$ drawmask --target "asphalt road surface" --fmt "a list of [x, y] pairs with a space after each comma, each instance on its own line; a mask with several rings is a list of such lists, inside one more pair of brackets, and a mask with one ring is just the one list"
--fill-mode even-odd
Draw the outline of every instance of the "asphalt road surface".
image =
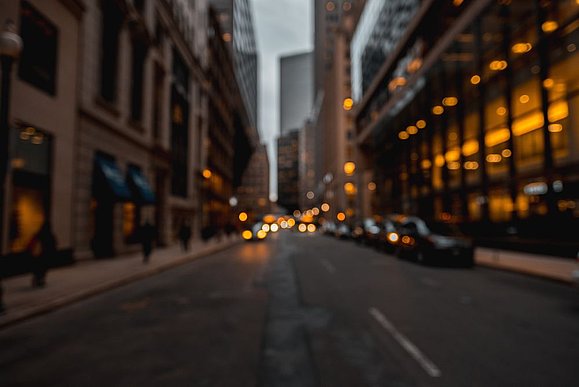
[[481, 268], [469, 269], [423, 267], [349, 242], [318, 235], [288, 234], [279, 234], [262, 243], [245, 243], [158, 275], [109, 292], [52, 313], [0, 331], [0, 386], [296, 386], [352, 387], [359, 386], [579, 386], [579, 292], [569, 286], [526, 276]]

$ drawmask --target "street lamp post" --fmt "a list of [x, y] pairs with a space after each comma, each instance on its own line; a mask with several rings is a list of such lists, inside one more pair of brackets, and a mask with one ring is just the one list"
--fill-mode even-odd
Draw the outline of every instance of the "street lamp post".
[[[8, 164], [9, 120], [10, 85], [12, 66], [14, 62], [19, 57], [22, 47], [22, 39], [16, 34], [15, 23], [11, 20], [7, 20], [3, 30], [0, 34], [0, 62], [1, 66], [0, 113], [0, 258], [4, 251], [4, 223], [5, 195], [5, 186]], [[0, 281], [0, 313], [4, 312], [3, 293], [2, 285]]]

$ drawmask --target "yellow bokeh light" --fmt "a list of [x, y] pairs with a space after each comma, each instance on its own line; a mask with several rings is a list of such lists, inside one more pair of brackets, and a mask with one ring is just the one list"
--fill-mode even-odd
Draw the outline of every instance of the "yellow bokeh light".
[[557, 22], [553, 20], [547, 20], [549, 21], [545, 21], [541, 26], [542, 30], [547, 33], [553, 32], [554, 31], [559, 27]]
[[525, 104], [529, 102], [530, 98], [528, 95], [524, 94], [519, 97], [519, 101], [523, 104]]
[[419, 127], [417, 128], [422, 129], [426, 127], [426, 121], [424, 120], [418, 120], [416, 123], [416, 127]]
[[502, 157], [507, 158], [511, 157], [512, 155], [512, 151], [509, 149], [503, 149], [501, 153]]
[[306, 232], [307, 228], [306, 224], [303, 223], [299, 224], [298, 229], [301, 233]]
[[243, 231], [242, 235], [243, 239], [248, 240], [250, 240], [252, 237], [252, 232], [250, 230], [246, 230], [244, 231]]
[[407, 127], [406, 132], [411, 135], [418, 133], [418, 128], [415, 126], [412, 125]]
[[270, 225], [268, 224], [263, 224], [261, 229], [266, 232], [269, 232], [270, 230]]
[[479, 75], [473, 75], [470, 80], [471, 84], [476, 85], [480, 83], [481, 79]]
[[352, 182], [348, 182], [344, 184], [344, 190], [347, 195], [355, 195], [357, 190], [356, 191], [356, 187]]
[[526, 42], [520, 42], [522, 43], [517, 43], [512, 46], [512, 52], [516, 54], [522, 54], [528, 52], [532, 49], [532, 45], [530, 43]]
[[437, 105], [432, 108], [432, 113], [436, 115], [442, 115], [444, 112], [444, 108], [442, 106], [438, 105]]
[[548, 127], [549, 132], [554, 133], [558, 133], [562, 131], [563, 130], [563, 126], [560, 124], [550, 124]]
[[264, 230], [260, 230], [257, 232], [257, 236], [259, 239], [263, 239], [267, 236], [267, 232], [264, 231]]
[[327, 203], [323, 203], [321, 206], [321, 210], [324, 212], [328, 212], [330, 209], [330, 205]]
[[208, 179], [212, 177], [212, 173], [211, 170], [207, 169], [204, 169], [202, 173], [203, 177], [206, 179]]
[[456, 106], [458, 103], [458, 98], [456, 97], [446, 97], [442, 100], [442, 104], [445, 106], [451, 106], [449, 107]]
[[553, 87], [555, 83], [553, 79], [549, 78], [548, 78], [544, 80], [543, 83], [544, 88], [549, 89]]
[[275, 223], [270, 226], [270, 230], [271, 232], [276, 233], [279, 229], [279, 228], [278, 224], [275, 224]]
[[247, 213], [243, 212], [241, 212], [238, 217], [241, 222], [243, 222], [247, 221], [248, 217]]
[[291, 227], [295, 226], [295, 220], [292, 218], [291, 218], [287, 221], [289, 228], [293, 228]]
[[311, 224], [307, 225], [307, 231], [311, 233], [315, 232], [316, 230], [316, 226], [314, 224]]
[[404, 140], [408, 139], [411, 136], [405, 131], [401, 131], [398, 135], [399, 139]]
[[348, 97], [349, 98], [345, 98], [343, 102], [343, 106], [344, 110], [349, 111], [352, 109], [354, 104], [353, 99]]
[[350, 175], [351, 175], [355, 172], [356, 166], [354, 162], [350, 161], [344, 163], [343, 169], [345, 174]]
[[494, 71], [500, 71], [505, 70], [508, 66], [508, 65], [507, 61], [503, 60], [494, 60], [489, 64], [489, 68]]
[[343, 221], [347, 218], [346, 217], [345, 213], [341, 212], [339, 212], [336, 216], [337, 220], [339, 221]]

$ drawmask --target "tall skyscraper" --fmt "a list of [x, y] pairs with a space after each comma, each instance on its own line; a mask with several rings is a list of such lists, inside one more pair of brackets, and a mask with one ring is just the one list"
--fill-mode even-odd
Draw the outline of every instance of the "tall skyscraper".
[[222, 37], [224, 41], [228, 42], [233, 53], [236, 77], [241, 89], [243, 98], [253, 127], [257, 128], [258, 122], [258, 63], [257, 50], [252, 13], [249, 0], [210, 0], [211, 4], [217, 12], [222, 31]]
[[312, 108], [313, 102], [313, 57], [311, 52], [280, 57], [280, 134], [283, 135], [291, 131], [301, 129]]

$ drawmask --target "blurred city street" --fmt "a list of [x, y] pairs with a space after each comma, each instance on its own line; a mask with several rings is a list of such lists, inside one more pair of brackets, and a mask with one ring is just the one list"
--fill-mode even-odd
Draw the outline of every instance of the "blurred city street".
[[220, 386], [433, 386], [465, 385], [498, 386], [530, 385], [573, 386], [579, 375], [575, 360], [579, 354], [579, 302], [577, 290], [564, 284], [492, 269], [421, 266], [348, 241], [339, 241], [319, 234], [286, 232], [271, 235], [265, 241], [244, 243], [122, 287], [0, 331], [0, 365], [3, 386], [82, 385], [86, 386], [169, 385]]
[[579, 386], [579, 0], [0, 0], [0, 386], [376, 387], [381, 386]]

